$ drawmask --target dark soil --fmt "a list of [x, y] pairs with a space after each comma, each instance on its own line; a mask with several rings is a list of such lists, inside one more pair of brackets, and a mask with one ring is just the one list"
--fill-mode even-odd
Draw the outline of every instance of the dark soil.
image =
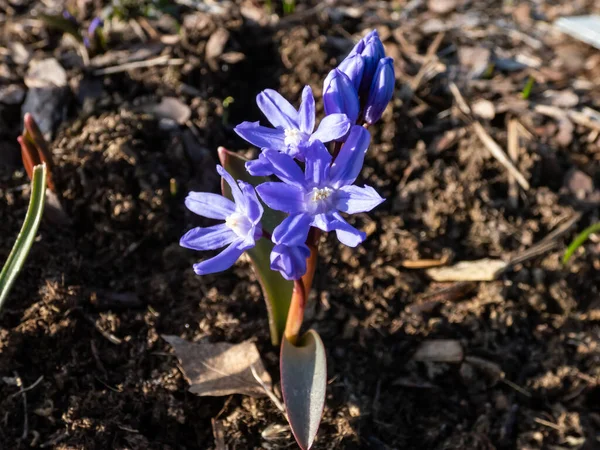
[[[245, 152], [251, 150], [231, 129], [242, 120], [262, 120], [253, 100], [260, 90], [273, 87], [296, 103], [303, 85], [310, 83], [319, 99], [322, 80], [365, 31], [377, 26], [389, 54], [395, 58], [398, 81], [395, 101], [372, 131], [374, 137], [361, 178], [388, 199], [371, 214], [355, 217], [354, 224], [370, 235], [362, 247], [350, 250], [325, 237], [306, 325], [319, 331], [328, 351], [329, 386], [324, 416], [314, 449], [600, 449], [600, 244], [592, 237], [567, 265], [560, 263], [565, 248], [579, 230], [599, 220], [600, 128], [541, 114], [538, 104], [566, 110], [600, 109], [600, 59], [596, 50], [550, 29], [556, 17], [600, 12], [595, 0], [568, 2], [455, 1], [451, 12], [440, 16], [430, 2], [365, 2], [298, 2], [295, 14], [272, 24], [260, 2], [206, 2], [203, 12], [178, 6], [172, 15], [112, 24], [106, 67], [117, 65], [117, 58], [145, 48], [180, 62], [94, 76], [101, 62], [92, 54], [91, 66], [86, 68], [72, 43], [34, 17], [54, 2], [0, 1], [0, 84], [24, 90], [28, 64], [14, 47], [20, 43], [32, 59], [55, 57], [67, 71], [69, 83], [61, 119], [50, 143], [57, 164], [53, 175], [71, 226], [46, 221], [0, 317], [0, 442], [0, 448], [113, 449], [217, 449], [211, 420], [222, 428], [228, 449], [295, 448], [284, 418], [268, 399], [198, 397], [191, 394], [163, 334], [178, 335], [185, 339], [236, 342], [255, 338], [269, 372], [278, 380], [278, 351], [270, 345], [265, 307], [258, 281], [246, 259], [221, 275], [198, 277], [190, 266], [202, 256], [178, 247], [179, 236], [204, 221], [186, 211], [182, 201], [189, 190], [218, 190], [214, 169], [218, 145]], [[20, 161], [16, 139], [22, 127], [21, 101], [0, 103], [0, 262], [5, 260], [21, 225], [29, 199], [28, 180]], [[449, 263], [484, 258], [512, 260], [579, 213], [581, 218], [545, 252], [511, 268], [495, 281], [466, 284], [432, 282], [423, 269], [406, 268], [406, 261], [447, 258]], [[470, 104], [490, 100], [496, 116], [477, 119], [502, 148], [507, 149], [507, 121], [517, 118], [524, 135], [516, 164], [532, 186], [510, 202], [508, 173], [462, 119], [449, 86], [454, 81]], [[455, 363], [415, 362], [411, 355], [427, 339], [456, 339], [467, 357]], [[148, 105], [173, 96], [191, 108], [191, 119], [182, 126], [148, 113]], [[224, 48], [208, 48], [208, 38], [221, 28], [230, 31]], [[471, 47], [490, 50], [496, 64], [464, 56]], [[87, 25], [102, 2], [94, 1], [79, 17]], [[14, 377], [27, 387], [43, 377], [26, 395], [26, 410]], [[530, 76], [536, 80], [528, 100], [521, 94]], [[440, 31], [445, 31], [437, 48], [431, 47]], [[224, 110], [223, 100], [230, 95], [235, 101]]]

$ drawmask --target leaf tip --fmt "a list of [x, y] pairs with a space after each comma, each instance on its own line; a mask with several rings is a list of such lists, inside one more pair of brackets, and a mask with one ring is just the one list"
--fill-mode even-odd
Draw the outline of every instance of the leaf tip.
[[221, 146], [219, 146], [217, 150], [219, 159], [220, 162], [223, 167], [226, 167], [227, 163], [228, 156], [230, 153], [225, 147]]

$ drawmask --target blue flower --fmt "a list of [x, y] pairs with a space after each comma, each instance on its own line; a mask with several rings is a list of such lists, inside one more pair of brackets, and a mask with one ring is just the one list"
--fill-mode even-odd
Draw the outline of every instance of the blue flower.
[[365, 120], [367, 124], [372, 124], [381, 118], [382, 114], [393, 95], [395, 80], [394, 68], [392, 58], [387, 57], [380, 60], [368, 94], [364, 115]]
[[360, 187], [353, 185], [363, 165], [365, 153], [370, 141], [370, 134], [363, 127], [353, 126], [345, 143], [333, 164], [331, 156], [323, 144], [317, 141], [311, 147], [307, 155], [304, 173], [290, 156], [269, 150], [264, 152], [266, 158], [272, 163], [274, 172], [283, 182], [265, 182], [256, 188], [262, 200], [271, 208], [290, 214], [274, 231], [272, 237], [274, 243], [278, 245], [297, 246], [305, 243], [311, 225], [327, 232], [335, 231], [338, 239], [344, 244], [353, 247], [364, 241], [366, 235], [353, 227], [345, 221], [340, 212], [351, 214], [369, 211], [385, 200], [370, 186]]
[[376, 30], [373, 30], [356, 44], [349, 54], [339, 65], [338, 69], [345, 73], [350, 79], [358, 92], [362, 95], [368, 92], [377, 68], [379, 60], [385, 56], [385, 53], [383, 45]]
[[103, 20], [99, 17], [95, 17], [91, 22], [88, 28], [86, 37], [84, 35], [84, 44], [87, 48], [91, 48], [91, 41], [97, 37], [96, 33], [100, 31], [104, 24]]
[[359, 98], [356, 90], [351, 80], [345, 73], [338, 69], [334, 69], [329, 73], [324, 82], [323, 93], [323, 103], [326, 114], [331, 115], [341, 113], [346, 115], [353, 124], [357, 121], [360, 110]]
[[273, 249], [270, 255], [270, 268], [273, 270], [279, 271], [284, 278], [288, 280], [298, 280], [306, 273], [307, 265], [307, 259], [310, 255], [310, 249], [304, 244], [294, 246], [290, 246], [282, 244], [276, 244]]
[[217, 194], [209, 193], [190, 192], [185, 200], [185, 204], [188, 209], [197, 214], [208, 218], [224, 220], [225, 223], [205, 228], [197, 227], [187, 232], [180, 240], [181, 246], [195, 250], [213, 250], [227, 246], [222, 252], [212, 258], [193, 265], [195, 272], [200, 275], [213, 273], [225, 270], [232, 266], [243, 252], [255, 246], [256, 241], [262, 237], [262, 229], [260, 222], [263, 212], [263, 208], [257, 197], [253, 187], [249, 184], [242, 181], [235, 182], [231, 175], [221, 166], [217, 166], [217, 170], [230, 187], [235, 202]]
[[[258, 122], [243, 122], [234, 129], [239, 136], [257, 147], [280, 151], [302, 161], [304, 160], [306, 150], [314, 141], [329, 142], [345, 136], [352, 124], [344, 114], [332, 114], [324, 118], [315, 132], [315, 101], [310, 86], [305, 86], [302, 95], [302, 100], [298, 111], [284, 98], [274, 90], [266, 89], [257, 96], [257, 104], [269, 121], [275, 128], [262, 127]], [[248, 168], [252, 175], [262, 175], [266, 173], [256, 173], [250, 164]]]

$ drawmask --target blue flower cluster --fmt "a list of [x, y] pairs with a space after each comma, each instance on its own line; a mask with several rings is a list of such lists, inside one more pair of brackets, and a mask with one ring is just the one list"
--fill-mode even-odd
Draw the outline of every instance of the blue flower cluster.
[[[271, 255], [271, 269], [279, 271], [285, 279], [299, 279], [304, 275], [310, 250], [306, 244], [311, 226], [326, 232], [335, 231], [338, 241], [353, 248], [365, 240], [366, 235], [349, 224], [340, 213], [352, 214], [370, 211], [385, 200], [371, 187], [353, 185], [363, 166], [365, 154], [371, 141], [367, 127], [379, 119], [393, 95], [395, 77], [392, 58], [385, 57], [383, 45], [376, 31], [372, 31], [355, 45], [351, 52], [324, 80], [323, 101], [326, 115], [315, 129], [315, 101], [311, 88], [306, 85], [298, 111], [277, 92], [269, 89], [257, 95], [257, 104], [273, 127], [265, 127], [256, 122], [243, 122], [234, 129], [238, 135], [262, 150], [257, 160], [247, 162], [246, 169], [253, 176], [275, 176], [280, 180], [262, 183], [255, 188], [242, 181], [235, 181], [223, 167], [217, 165], [217, 170], [230, 187], [234, 201], [216, 194], [191, 192], [186, 199], [186, 205], [192, 212], [208, 218], [224, 220], [223, 224], [191, 230], [182, 237], [180, 245], [195, 250], [211, 250], [227, 247], [214, 257], [194, 265], [195, 272], [200, 275], [218, 272], [230, 268], [243, 252], [253, 247], [261, 237], [270, 237], [274, 245]], [[256, 193], [268, 208], [289, 214], [273, 231], [272, 237], [263, 232], [260, 222], [264, 211]], [[332, 143], [332, 153], [326, 148], [325, 143]]]
[[[83, 42], [86, 48], [92, 48], [92, 41], [97, 38], [97, 33], [99, 33], [104, 25], [104, 21], [99, 17], [95, 17], [91, 22], [86, 32], [82, 34]], [[80, 25], [76, 18], [67, 10], [63, 10], [62, 14], [63, 18], [68, 20], [78, 27], [81, 26]]]

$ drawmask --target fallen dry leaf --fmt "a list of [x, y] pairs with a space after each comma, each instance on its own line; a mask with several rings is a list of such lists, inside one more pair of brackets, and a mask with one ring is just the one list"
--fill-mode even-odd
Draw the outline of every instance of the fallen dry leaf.
[[452, 266], [446, 267], [431, 268], [425, 271], [433, 280], [442, 282], [449, 281], [491, 281], [495, 279], [497, 274], [506, 267], [506, 263], [500, 259], [485, 259], [460, 262]]
[[463, 349], [459, 341], [450, 339], [440, 339], [436, 340], [429, 340], [422, 342], [413, 356], [413, 360], [419, 361], [455, 363], [462, 362], [464, 355]]
[[184, 376], [190, 384], [189, 391], [200, 396], [222, 396], [234, 394], [242, 394], [257, 397], [266, 395], [265, 390], [252, 373], [252, 367], [267, 389], [271, 388], [272, 382], [271, 377], [265, 369], [255, 344], [247, 341], [238, 344], [220, 343], [192, 343], [171, 335], [164, 335], [161, 337], [172, 346], [178, 359], [180, 360]]

